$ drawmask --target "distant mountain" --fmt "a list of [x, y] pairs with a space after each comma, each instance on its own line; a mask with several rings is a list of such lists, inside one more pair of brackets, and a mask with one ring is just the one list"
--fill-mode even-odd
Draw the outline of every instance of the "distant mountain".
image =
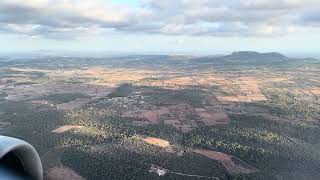
[[209, 56], [205, 57], [195, 58], [191, 61], [194, 63], [206, 63], [220, 65], [218, 64], [225, 65], [236, 65], [240, 64], [245, 65], [259, 65], [281, 63], [285, 63], [291, 60], [293, 60], [292, 59], [281, 54], [276, 52], [266, 53], [261, 53], [253, 51], [239, 51], [237, 52], [233, 52], [233, 53], [229, 55], [219, 56], [221, 57]]
[[248, 61], [252, 60], [254, 61], [267, 60], [288, 60], [289, 58], [279, 53], [274, 52], [268, 53], [262, 53], [251, 51], [241, 51], [237, 52], [233, 52], [232, 54], [221, 57], [222, 59], [227, 60], [244, 60]]

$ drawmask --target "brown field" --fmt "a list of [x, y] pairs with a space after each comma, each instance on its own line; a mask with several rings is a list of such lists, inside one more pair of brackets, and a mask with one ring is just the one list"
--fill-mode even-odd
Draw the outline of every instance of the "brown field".
[[70, 125], [66, 125], [61, 127], [60, 127], [56, 129], [52, 130], [52, 133], [57, 133], [59, 134], [71, 131], [73, 131], [79, 130], [85, 127], [83, 126], [78, 126]]
[[148, 121], [149, 123], [154, 124], [158, 124], [160, 120], [160, 117], [165, 114], [169, 114], [169, 112], [168, 108], [164, 107], [156, 108], [158, 107], [153, 107], [152, 110], [149, 110], [141, 109], [137, 111], [127, 111], [121, 114], [123, 115], [120, 116], [130, 118], [135, 118], [144, 120], [144, 119]]
[[264, 95], [251, 95], [250, 98], [253, 102], [262, 101], [267, 101], [268, 100], [266, 96]]
[[320, 88], [313, 88], [309, 90], [312, 94], [316, 95], [320, 95]]
[[181, 87], [196, 85], [193, 78], [189, 77], [174, 77], [172, 78], [167, 80], [155, 81], [152, 82], [148, 85], [154, 86], [167, 88], [174, 89], [179, 89]]
[[143, 111], [142, 113], [143, 117], [144, 117], [152, 124], [158, 124], [159, 122], [159, 117], [160, 113], [159, 115], [158, 111]]
[[219, 100], [217, 101], [224, 102], [238, 102], [239, 101], [237, 97], [235, 96], [217, 96], [215, 97]]
[[198, 76], [193, 78], [197, 80], [196, 82], [200, 84], [205, 86], [212, 85], [218, 85], [220, 81], [221, 82], [222, 82], [226, 80], [225, 78], [219, 75], [207, 74], [206, 75]]
[[300, 93], [308, 96], [319, 96], [320, 94], [320, 88], [311, 87], [309, 88], [300, 89]]
[[266, 81], [270, 82], [274, 82], [272, 83], [277, 82], [289, 82], [289, 78], [288, 77], [286, 78], [267, 78]]
[[225, 95], [215, 94], [216, 98], [221, 102], [247, 102], [264, 101], [268, 99], [261, 93], [260, 86], [260, 84], [263, 83], [263, 79], [259, 79], [255, 77], [241, 77], [239, 78], [219, 78], [216, 83], [223, 91], [228, 93], [235, 94], [233, 95]]
[[58, 76], [72, 76], [76, 75], [77, 76], [91, 78], [93, 77], [97, 79], [97, 80], [90, 82], [90, 84], [97, 85], [118, 86], [119, 84], [131, 82], [135, 82], [143, 79], [152, 75], [156, 75], [158, 73], [154, 71], [139, 70], [133, 69], [113, 69], [107, 68], [91, 67], [93, 68], [89, 68], [81, 70], [74, 70], [61, 72]]
[[170, 146], [170, 143], [168, 141], [158, 138], [150, 137], [146, 137], [148, 138], [145, 138], [142, 140], [149, 144], [157, 146], [164, 148], [166, 148]]
[[219, 162], [221, 163], [230, 174], [245, 174], [254, 173], [258, 170], [256, 168], [238, 159], [237, 158], [238, 162], [241, 162], [241, 164], [233, 162], [234, 157], [230, 155], [219, 152], [207, 150], [195, 149], [191, 151], [195, 153], [196, 153]]
[[237, 96], [238, 102], [252, 102], [251, 98], [248, 96]]
[[210, 117], [202, 118], [201, 121], [207, 126], [224, 125], [229, 124], [230, 122], [230, 120], [227, 114], [223, 112], [219, 112], [221, 113], [211, 113], [212, 117]]
[[194, 108], [188, 104], [178, 104], [172, 105], [166, 107], [162, 106], [148, 106], [148, 110], [144, 109], [141, 109], [125, 111], [120, 115], [123, 117], [138, 119], [134, 123], [134, 125], [139, 126], [144, 126], [149, 124], [157, 124], [161, 122], [167, 125], [170, 125], [183, 132], [183, 133], [187, 133], [191, 131], [198, 126], [198, 122], [202, 122], [206, 126], [213, 126], [223, 124], [223, 125], [231, 123], [228, 116], [221, 106], [207, 106], [204, 108]]
[[153, 71], [140, 70], [132, 69], [115, 69], [107, 68], [91, 67], [89, 68], [78, 69], [72, 70], [57, 70], [41, 69], [19, 68], [11, 68], [11, 70], [23, 72], [40, 72], [44, 73], [51, 79], [61, 79], [67, 77], [88, 78], [92, 78], [96, 79], [91, 81], [86, 83], [93, 85], [112, 86], [114, 87], [120, 84], [130, 82], [135, 82], [143, 79], [152, 75], [158, 74], [157, 72]]
[[267, 97], [266, 97], [262, 94], [254, 94], [250, 95], [247, 95], [243, 96], [245, 95], [239, 96], [241, 95], [235, 96], [217, 96], [218, 101], [223, 102], [253, 102], [264, 101], [268, 100]]
[[219, 109], [215, 109], [215, 111], [214, 112], [211, 106], [207, 106], [207, 108], [199, 108], [195, 109], [197, 113], [200, 118], [201, 121], [207, 126], [213, 126], [221, 124], [229, 124], [230, 122], [230, 120], [228, 116], [223, 110]]

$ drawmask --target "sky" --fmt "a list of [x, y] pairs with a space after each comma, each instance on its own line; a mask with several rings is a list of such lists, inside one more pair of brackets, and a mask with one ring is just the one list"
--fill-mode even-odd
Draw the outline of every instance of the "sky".
[[167, 54], [216, 54], [247, 50], [264, 52], [275, 51], [290, 54], [320, 54], [320, 0], [230, 0], [226, 1], [220, 0], [0, 0], [0, 52], [12, 52], [46, 50], [57, 51], [76, 51], [113, 52]]

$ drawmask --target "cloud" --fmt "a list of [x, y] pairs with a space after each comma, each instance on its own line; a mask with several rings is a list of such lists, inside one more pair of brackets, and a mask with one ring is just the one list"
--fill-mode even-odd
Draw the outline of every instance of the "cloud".
[[100, 34], [121, 32], [145, 34], [188, 35], [198, 36], [202, 35], [213, 36], [272, 36], [293, 33], [295, 29], [308, 28], [311, 26], [320, 26], [320, 10], [313, 8], [320, 5], [320, 1], [316, 0], [230, 0], [226, 1], [214, 0], [141, 0], [141, 6], [137, 7], [127, 6], [124, 4], [114, 4], [110, 1], [91, 0], [3, 0], [0, 3], [0, 32], [12, 33], [29, 36], [57, 39], [74, 38], [89, 36], [96, 36]]
[[298, 23], [309, 26], [313, 26], [320, 27], [320, 8], [313, 8], [306, 10], [306, 11], [300, 18]]

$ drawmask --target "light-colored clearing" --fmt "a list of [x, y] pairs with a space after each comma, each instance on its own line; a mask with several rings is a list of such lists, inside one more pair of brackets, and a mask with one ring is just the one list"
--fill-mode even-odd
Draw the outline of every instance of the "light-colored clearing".
[[166, 148], [170, 146], [170, 143], [168, 141], [158, 138], [150, 137], [146, 137], [148, 138], [145, 138], [142, 140], [149, 144], [157, 146], [164, 148]]
[[237, 96], [238, 101], [241, 102], [252, 102], [251, 98], [248, 96]]
[[258, 93], [256, 94], [241, 95], [233, 96], [217, 96], [218, 101], [223, 102], [252, 102], [265, 101], [269, 99], [262, 94], [258, 94]]
[[238, 102], [239, 101], [237, 97], [235, 96], [217, 96], [216, 99], [217, 97], [218, 101], [223, 102]]
[[222, 164], [227, 171], [231, 174], [243, 174], [254, 173], [258, 170], [256, 168], [238, 159], [237, 160], [239, 161], [236, 163], [232, 160], [236, 158], [230, 155], [219, 152], [207, 150], [198, 149], [194, 149], [193, 152], [214, 160], [217, 161]]
[[154, 124], [158, 124], [159, 122], [160, 117], [163, 115], [168, 114], [170, 113], [168, 108], [164, 107], [163, 107], [156, 109], [156, 107], [152, 110], [147, 110], [131, 111], [127, 111], [121, 114], [123, 115], [120, 116], [130, 118], [146, 119], [149, 123]]
[[187, 86], [196, 85], [196, 84], [193, 79], [194, 78], [188, 77], [174, 77], [174, 78], [166, 80], [155, 81], [151, 83], [151, 86], [165, 87], [168, 88], [177, 88], [181, 86]]
[[279, 82], [287, 82], [290, 80], [287, 78], [267, 78], [266, 81], [269, 82], [274, 82], [272, 83]]
[[49, 103], [49, 102], [44, 100], [35, 100], [31, 101], [34, 105], [35, 104], [48, 105]]
[[254, 95], [250, 96], [250, 97], [253, 102], [262, 101], [267, 101], [268, 100], [266, 96], [264, 95]]
[[84, 126], [67, 125], [65, 126], [63, 126], [56, 129], [51, 132], [53, 133], [57, 133], [61, 134], [59, 133], [64, 133], [66, 132], [78, 130], [84, 128]]
[[320, 95], [320, 88], [312, 88], [314, 89], [310, 89], [310, 92], [316, 95]]
[[196, 108], [194, 109], [198, 112], [205, 112], [207, 110], [203, 108]]
[[50, 180], [84, 180], [86, 179], [76, 173], [75, 171], [70, 168], [66, 167], [62, 165], [61, 166], [57, 166], [49, 169], [47, 173], [47, 179]]

